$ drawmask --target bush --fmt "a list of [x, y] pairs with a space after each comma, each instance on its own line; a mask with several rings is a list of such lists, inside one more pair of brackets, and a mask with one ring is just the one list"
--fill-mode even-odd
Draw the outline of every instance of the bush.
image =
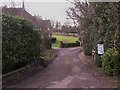
[[105, 73], [105, 74], [109, 76], [116, 75], [120, 74], [120, 55], [118, 51], [114, 48], [112, 49], [108, 49], [105, 53], [102, 58], [102, 66], [103, 70]]
[[71, 47], [75, 47], [80, 46], [80, 42], [72, 43], [63, 43], [62, 41], [61, 46], [61, 48]]
[[38, 32], [33, 30], [33, 26], [31, 22], [22, 18], [18, 17], [14, 17], [5, 15], [2, 15], [2, 58], [3, 56], [2, 65], [2, 69], [3, 73], [6, 73], [19, 68], [26, 65], [27, 64], [35, 61], [39, 59], [40, 55], [39, 44], [40, 46], [40, 37], [38, 33]]

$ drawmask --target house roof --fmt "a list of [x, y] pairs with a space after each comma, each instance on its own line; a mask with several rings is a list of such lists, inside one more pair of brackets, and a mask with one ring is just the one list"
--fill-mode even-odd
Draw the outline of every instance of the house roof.
[[33, 24], [34, 24], [43, 28], [44, 29], [50, 28], [51, 26], [50, 20], [44, 20], [40, 18], [36, 17], [38, 16], [33, 16], [29, 13], [23, 8], [12, 8], [2, 7], [2, 13], [14, 16], [19, 16], [29, 20], [33, 22]]

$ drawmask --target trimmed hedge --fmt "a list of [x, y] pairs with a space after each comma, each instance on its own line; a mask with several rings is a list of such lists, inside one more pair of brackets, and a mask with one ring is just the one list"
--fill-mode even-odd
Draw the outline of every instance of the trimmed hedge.
[[107, 76], [117, 75], [120, 74], [120, 56], [118, 55], [120, 55], [118, 51], [114, 48], [112, 49], [108, 49], [105, 53], [102, 58], [102, 66], [103, 70]]
[[80, 42], [75, 41], [77, 42], [75, 43], [63, 43], [61, 40], [61, 46], [60, 44], [61, 48], [71, 47], [75, 47], [80, 46]]
[[2, 15], [2, 53], [3, 51], [2, 56], [2, 68], [3, 74], [20, 68], [24, 66], [29, 63], [33, 62], [37, 62], [37, 60], [40, 60], [40, 51], [39, 47], [41, 39], [40, 40], [40, 36], [38, 32], [33, 30], [33, 26], [31, 22], [22, 18], [18, 17], [14, 17], [5, 15]]

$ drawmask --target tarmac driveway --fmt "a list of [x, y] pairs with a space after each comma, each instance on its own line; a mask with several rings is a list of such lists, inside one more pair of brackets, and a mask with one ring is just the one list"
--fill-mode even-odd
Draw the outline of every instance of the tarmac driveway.
[[94, 75], [95, 72], [91, 72], [91, 69], [84, 63], [82, 63], [82, 60], [80, 60], [79, 56], [78, 56], [81, 51], [81, 49], [80, 47], [76, 47], [74, 48], [63, 48], [57, 49], [57, 54], [58, 54], [54, 62], [48, 66], [48, 67], [41, 71], [40, 71], [29, 77], [28, 77], [25, 79], [9, 86], [6, 87], [9, 88], [110, 88], [112, 87], [111, 82], [108, 81], [104, 79], [99, 78]]

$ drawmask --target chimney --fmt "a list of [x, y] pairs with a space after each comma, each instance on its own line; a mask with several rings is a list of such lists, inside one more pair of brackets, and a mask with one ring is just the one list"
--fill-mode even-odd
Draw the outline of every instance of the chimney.
[[24, 9], [25, 9], [24, 0], [23, 0], [22, 7]]
[[22, 10], [21, 14], [22, 12], [22, 17], [24, 17], [24, 13], [25, 9], [24, 0], [23, 0], [22, 5]]

